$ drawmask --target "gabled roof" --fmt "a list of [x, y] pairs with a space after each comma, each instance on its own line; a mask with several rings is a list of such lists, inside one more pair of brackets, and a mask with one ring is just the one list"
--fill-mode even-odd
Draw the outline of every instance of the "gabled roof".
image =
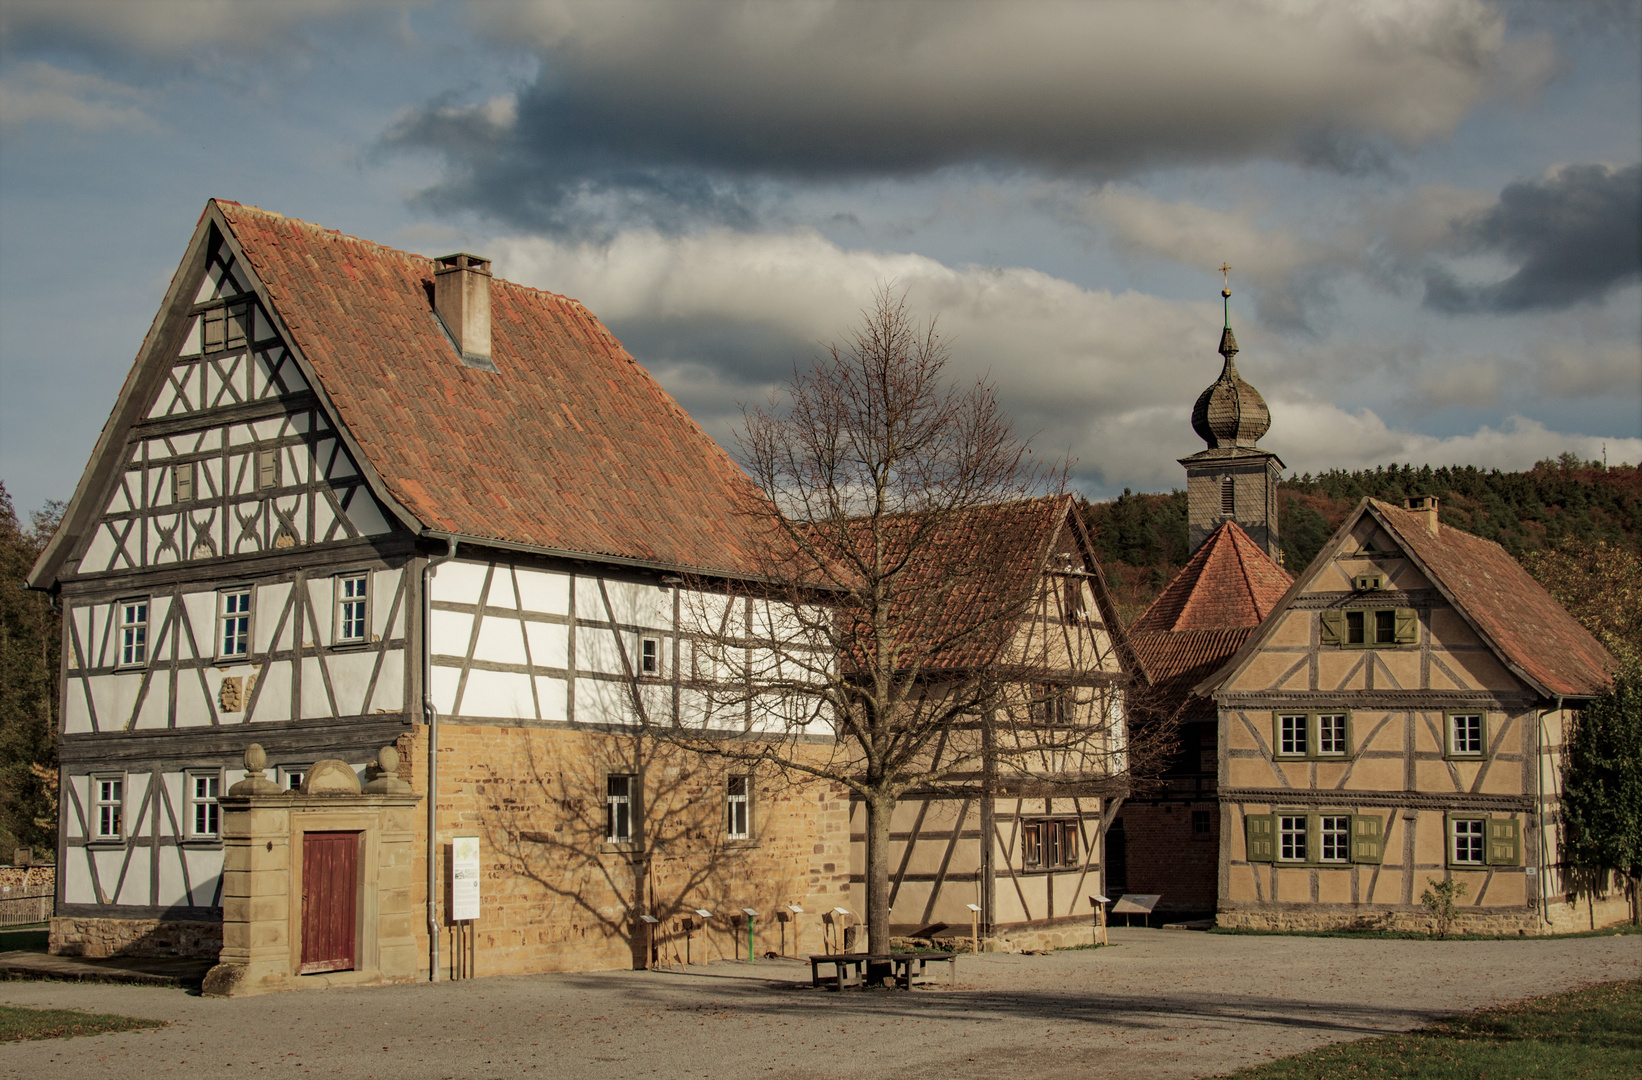
[[[491, 347], [496, 373], [465, 366], [431, 310], [434, 261], [252, 207], [212, 200], [168, 297], [168, 311], [186, 310], [189, 279], [214, 228], [255, 274], [263, 301], [383, 502], [421, 533], [495, 541], [515, 547], [733, 575], [748, 572], [752, 521], [745, 511], [758, 497], [746, 475], [578, 301], [496, 278], [490, 283]], [[125, 400], [143, 393], [139, 368], [170, 364], [160, 328], [170, 316], [162, 309], [99, 445], [98, 457], [116, 448], [142, 407]], [[95, 501], [78, 491], [61, 544], [41, 558], [31, 582], [49, 586]], [[95, 457], [81, 486], [97, 486]]]
[[1194, 699], [1193, 688], [1239, 650], [1255, 628], [1274, 610], [1292, 584], [1293, 577], [1266, 554], [1236, 523], [1228, 521], [1214, 531], [1163, 591], [1129, 629], [1130, 642], [1152, 689], [1147, 704], [1152, 712], [1213, 715], [1213, 702]]
[[1445, 524], [1433, 536], [1421, 516], [1371, 498], [1364, 509], [1382, 523], [1421, 570], [1492, 647], [1504, 663], [1548, 695], [1584, 697], [1601, 693], [1607, 688], [1614, 662], [1607, 650], [1498, 544]]
[[[1303, 573], [1273, 615], [1280, 612], [1333, 561], [1363, 516], [1370, 516], [1388, 532], [1415, 565], [1508, 669], [1542, 697], [1589, 697], [1605, 692], [1614, 661], [1610, 654], [1499, 545], [1444, 523], [1434, 535], [1421, 516], [1369, 497], [1362, 500]], [[1277, 620], [1268, 618], [1225, 667], [1195, 688], [1198, 694], [1209, 694], [1235, 676], [1254, 654]]]

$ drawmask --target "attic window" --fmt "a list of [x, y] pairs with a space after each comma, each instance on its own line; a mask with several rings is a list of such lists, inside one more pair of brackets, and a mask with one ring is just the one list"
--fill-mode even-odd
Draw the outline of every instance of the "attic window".
[[1221, 515], [1232, 518], [1235, 512], [1235, 484], [1233, 475], [1227, 474], [1221, 479]]
[[203, 315], [203, 348], [205, 352], [218, 352], [244, 347], [247, 341], [250, 318], [249, 304], [239, 303], [208, 310]]

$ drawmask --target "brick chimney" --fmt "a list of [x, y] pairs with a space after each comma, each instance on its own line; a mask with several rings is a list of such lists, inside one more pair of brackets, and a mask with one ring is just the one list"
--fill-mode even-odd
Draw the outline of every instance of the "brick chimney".
[[1406, 497], [1405, 508], [1410, 512], [1422, 518], [1430, 534], [1434, 536], [1438, 535], [1439, 529], [1439, 500], [1432, 495]]
[[465, 361], [483, 361], [477, 365], [491, 369], [490, 286], [491, 280], [490, 261], [470, 254], [458, 253], [435, 259], [434, 300], [435, 308], [455, 342]]

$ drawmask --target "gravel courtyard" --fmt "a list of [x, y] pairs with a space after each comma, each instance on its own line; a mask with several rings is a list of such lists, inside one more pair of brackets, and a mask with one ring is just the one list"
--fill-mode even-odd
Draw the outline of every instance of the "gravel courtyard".
[[402, 1080], [542, 1076], [571, 1080], [631, 1077], [776, 1078], [944, 1078], [969, 1076], [1070, 1077], [1179, 1078], [1216, 1073], [1325, 1044], [1415, 1027], [1435, 1016], [1601, 981], [1642, 977], [1642, 936], [1487, 942], [1359, 941], [1342, 939], [1223, 936], [1192, 932], [1119, 928], [1109, 949], [960, 959], [958, 986], [945, 986], [944, 966], [934, 986], [913, 991], [827, 992], [808, 988], [808, 965], [790, 961], [704, 964], [684, 972], [627, 972], [478, 979], [461, 983], [287, 994], [235, 1000], [204, 999], [176, 990], [36, 982], [0, 983], [0, 1001], [18, 1005], [73, 1008], [171, 1020], [165, 1029], [0, 1046], [0, 1075], [40, 1077], [199, 1077], [203, 1075], [319, 1075]]

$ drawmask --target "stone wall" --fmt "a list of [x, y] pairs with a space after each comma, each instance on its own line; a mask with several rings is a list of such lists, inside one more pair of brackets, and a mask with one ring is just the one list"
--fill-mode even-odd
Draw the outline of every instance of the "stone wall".
[[[475, 974], [613, 969], [682, 962], [687, 945], [678, 920], [697, 908], [715, 913], [689, 943], [693, 960], [745, 954], [744, 907], [760, 911], [755, 947], [760, 954], [781, 948], [781, 928], [773, 916], [776, 906], [797, 902], [808, 912], [786, 930], [788, 954], [820, 947], [819, 912], [847, 903], [849, 880], [848, 797], [841, 787], [816, 781], [789, 780], [770, 770], [754, 772], [751, 840], [725, 839], [725, 792], [728, 774], [748, 770], [651, 740], [564, 728], [445, 725], [440, 730], [437, 848], [442, 977], [449, 976], [453, 942], [448, 898], [450, 842], [454, 836], [479, 836], [482, 854], [481, 916], [474, 925]], [[606, 778], [613, 774], [640, 777], [642, 790], [637, 842], [625, 845], [605, 843]], [[420, 728], [400, 741], [418, 793], [426, 791], [426, 728]], [[425, 820], [418, 820], [416, 881], [425, 881]], [[425, 971], [428, 945], [425, 918], [417, 931]], [[653, 935], [637, 917], [649, 913], [660, 920]]]
[[[1431, 917], [1424, 907], [1377, 907], [1367, 910], [1353, 910], [1346, 906], [1298, 905], [1281, 908], [1221, 910], [1216, 916], [1217, 927], [1228, 928], [1293, 931], [1350, 930], [1429, 933], [1434, 928]], [[1457, 934], [1540, 936], [1612, 927], [1630, 920], [1629, 904], [1621, 897], [1611, 897], [1590, 904], [1558, 902], [1547, 906], [1551, 921], [1548, 926], [1538, 908], [1529, 907], [1459, 910], [1451, 932]]]
[[222, 923], [205, 921], [84, 917], [58, 917], [51, 920], [49, 952], [54, 955], [100, 958], [115, 957], [169, 957], [215, 959], [222, 947]]

